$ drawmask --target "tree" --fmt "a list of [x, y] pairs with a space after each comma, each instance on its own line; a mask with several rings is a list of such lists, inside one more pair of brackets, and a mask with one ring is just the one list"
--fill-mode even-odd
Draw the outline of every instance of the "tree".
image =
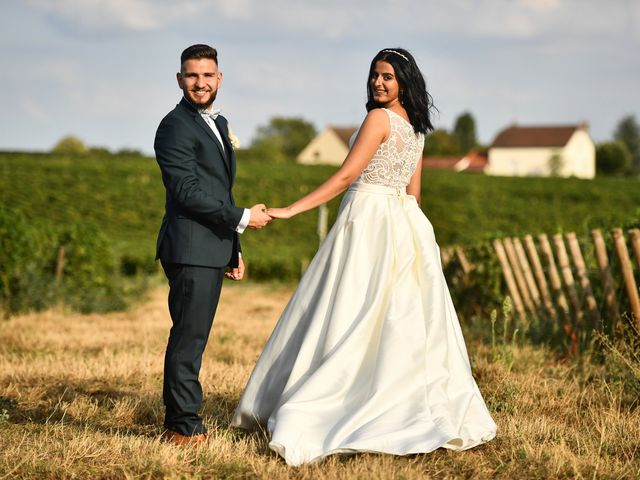
[[461, 152], [456, 138], [443, 129], [437, 129], [430, 133], [426, 138], [423, 153], [426, 156], [450, 156], [459, 155]]
[[632, 157], [625, 143], [618, 141], [601, 144], [597, 146], [596, 153], [596, 170], [598, 174], [609, 175], [621, 175], [627, 173], [631, 165]]
[[313, 125], [301, 118], [273, 117], [267, 126], [262, 126], [258, 128], [257, 134], [252, 144], [252, 148], [276, 162], [289, 161], [294, 161], [296, 157], [302, 150], [316, 135], [316, 131]]
[[126, 147], [118, 149], [116, 153], [116, 154], [122, 156], [137, 156], [141, 157], [145, 155], [140, 151], [141, 150]]
[[631, 169], [633, 173], [640, 173], [640, 127], [637, 122], [634, 115], [629, 115], [620, 120], [615, 131], [614, 136], [615, 140], [619, 141], [625, 144], [631, 156]]
[[559, 177], [564, 167], [564, 160], [562, 156], [558, 153], [553, 153], [549, 159], [548, 162], [550, 176], [555, 177]]
[[53, 148], [51, 153], [60, 154], [70, 154], [74, 155], [87, 153], [88, 150], [85, 144], [78, 138], [72, 135], [68, 135], [59, 140]]
[[457, 141], [462, 154], [465, 154], [475, 147], [477, 146], [475, 121], [470, 112], [465, 112], [458, 116], [454, 124], [453, 135]]

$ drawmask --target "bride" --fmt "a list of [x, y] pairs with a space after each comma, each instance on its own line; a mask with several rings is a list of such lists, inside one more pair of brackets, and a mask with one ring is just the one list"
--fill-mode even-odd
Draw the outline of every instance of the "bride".
[[271, 208], [268, 212], [273, 218], [286, 219], [329, 201], [347, 188], [336, 220], [282, 314], [253, 371], [232, 420], [232, 426], [248, 429], [266, 427], [270, 435], [270, 446], [292, 466], [313, 462], [333, 453], [378, 452], [400, 455], [430, 452], [441, 447], [460, 451], [493, 439], [497, 430], [474, 380], [461, 330], [442, 270], [432, 226], [420, 209], [421, 161], [425, 134], [433, 129], [429, 111], [434, 107], [421, 73], [410, 53], [402, 48], [381, 50], [372, 60], [367, 83], [367, 115], [341, 168], [317, 189], [285, 208]]

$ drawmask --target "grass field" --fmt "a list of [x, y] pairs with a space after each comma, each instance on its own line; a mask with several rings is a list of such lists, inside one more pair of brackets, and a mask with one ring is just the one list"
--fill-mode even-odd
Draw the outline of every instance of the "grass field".
[[228, 430], [227, 425], [244, 384], [267, 337], [292, 290], [288, 287], [251, 283], [226, 285], [200, 376], [205, 390], [204, 414], [213, 436], [209, 444], [196, 448], [178, 448], [159, 442], [163, 409], [160, 396], [163, 352], [169, 326], [165, 287], [155, 290], [128, 312], [82, 315], [61, 310], [18, 316], [0, 324], [0, 478], [140, 478], [405, 479], [445, 478], [564, 479], [574, 478], [633, 479], [640, 477], [640, 410], [624, 404], [620, 383], [607, 381], [602, 368], [586, 359], [560, 361], [543, 348], [506, 344], [493, 348], [477, 340], [463, 323], [476, 379], [498, 426], [497, 438], [485, 445], [460, 453], [439, 450], [430, 454], [402, 457], [368, 454], [331, 458], [319, 464], [292, 469], [268, 450], [265, 434]]
[[[602, 178], [594, 180], [539, 178], [503, 178], [439, 171], [426, 171], [423, 176], [423, 208], [433, 224], [439, 243], [443, 246], [455, 243], [468, 245], [494, 236], [574, 230], [585, 235], [591, 227], [621, 226], [640, 219], [640, 181], [633, 179]], [[0, 200], [25, 212], [30, 221], [63, 224], [79, 220], [95, 223], [107, 234], [118, 254], [148, 263], [152, 261], [156, 237], [164, 206], [164, 193], [158, 168], [153, 158], [118, 156], [98, 158], [24, 154], [0, 154]], [[286, 222], [275, 222], [263, 231], [246, 233], [242, 239], [250, 274], [256, 279], [275, 278], [296, 280], [301, 268], [314, 254], [318, 244], [316, 233], [317, 214], [314, 210]], [[336, 168], [286, 164], [274, 165], [263, 159], [248, 158], [244, 152], [239, 152], [235, 197], [238, 204], [249, 206], [260, 201], [272, 206], [284, 206], [312, 189], [331, 174]], [[330, 222], [334, 219], [339, 202], [338, 198], [330, 203]]]

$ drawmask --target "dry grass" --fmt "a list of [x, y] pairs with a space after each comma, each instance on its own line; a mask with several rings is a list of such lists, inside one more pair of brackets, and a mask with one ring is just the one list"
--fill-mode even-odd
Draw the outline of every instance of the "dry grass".
[[104, 315], [82, 315], [60, 311], [16, 317], [0, 324], [0, 478], [292, 478], [309, 479], [360, 478], [406, 479], [431, 478], [640, 478], [640, 411], [621, 406], [621, 393], [606, 382], [596, 366], [580, 367], [574, 362], [560, 363], [543, 350], [526, 347], [509, 350], [509, 362], [498, 359], [488, 347], [478, 343], [469, 343], [477, 379], [499, 428], [497, 439], [483, 446], [461, 453], [443, 451], [406, 457], [365, 454], [348, 457], [334, 456], [319, 464], [292, 469], [269, 450], [263, 433], [246, 434], [226, 427], [245, 382], [265, 340], [291, 292], [290, 288], [250, 285], [226, 285], [201, 375], [205, 391], [204, 413], [214, 439], [203, 447], [176, 448], [158, 441], [163, 411], [160, 395], [163, 351], [170, 322], [166, 308], [166, 290], [159, 289], [133, 311]]

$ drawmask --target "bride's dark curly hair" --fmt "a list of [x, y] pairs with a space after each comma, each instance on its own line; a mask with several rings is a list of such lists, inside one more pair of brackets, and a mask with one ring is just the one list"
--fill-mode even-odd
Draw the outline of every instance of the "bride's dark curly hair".
[[426, 134], [434, 129], [431, 119], [432, 113], [435, 108], [432, 97], [427, 91], [424, 78], [413, 57], [407, 50], [400, 48], [382, 49], [372, 60], [367, 81], [367, 100], [366, 107], [367, 111], [383, 106], [373, 100], [371, 81], [374, 77], [375, 62], [382, 61], [387, 62], [393, 67], [400, 89], [399, 100], [406, 110], [415, 132]]

